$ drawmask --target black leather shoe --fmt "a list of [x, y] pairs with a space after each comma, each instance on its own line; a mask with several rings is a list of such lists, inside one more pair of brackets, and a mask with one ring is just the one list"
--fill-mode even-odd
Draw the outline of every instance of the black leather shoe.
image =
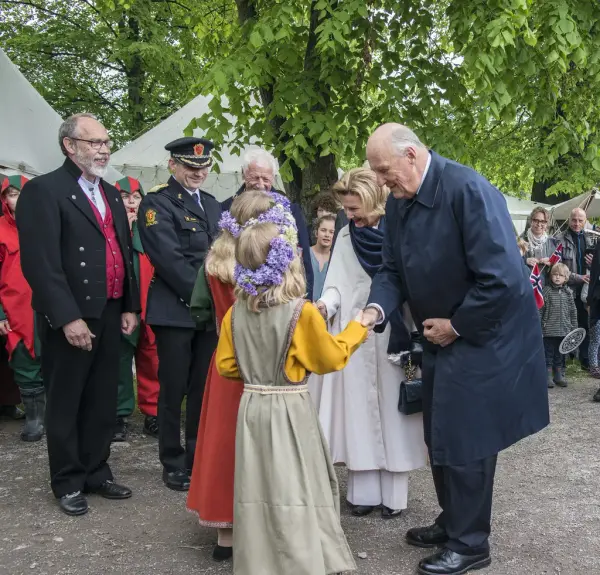
[[112, 439], [112, 442], [123, 442], [127, 441], [128, 433], [128, 425], [126, 420], [122, 417], [117, 417]]
[[448, 541], [448, 537], [444, 529], [435, 523], [430, 526], [413, 528], [408, 531], [406, 535], [406, 542], [412, 545], [423, 548], [431, 548], [443, 545]]
[[163, 480], [166, 486], [170, 489], [178, 491], [188, 491], [190, 486], [190, 480], [189, 476], [185, 471], [181, 470], [177, 470], [173, 472], [168, 472], [165, 470], [163, 470]]
[[461, 575], [473, 570], [485, 568], [491, 564], [491, 560], [489, 552], [477, 555], [462, 555], [448, 549], [444, 548], [437, 553], [420, 561], [418, 569], [418, 573], [422, 575]]
[[101, 486], [94, 488], [88, 488], [87, 492], [99, 495], [104, 498], [109, 499], [116, 500], [129, 499], [132, 495], [132, 490], [126, 487], [118, 484], [111, 480], [106, 480]]
[[146, 416], [144, 422], [143, 433], [154, 438], [158, 438], [158, 432], [159, 430], [157, 417], [153, 416]]
[[59, 503], [61, 510], [66, 514], [72, 516], [78, 516], [86, 514], [88, 511], [88, 504], [86, 499], [82, 493], [78, 491], [61, 497]]
[[368, 515], [373, 512], [374, 508], [374, 506], [355, 505], [352, 510], [352, 515], [359, 517], [362, 517]]
[[382, 509], [382, 518], [385, 519], [391, 519], [400, 517], [402, 514], [402, 510], [397, 510], [389, 508], [390, 507], [383, 506]]
[[217, 544], [214, 549], [212, 556], [213, 560], [218, 561], [224, 561], [232, 558], [233, 552], [232, 547], [224, 547]]

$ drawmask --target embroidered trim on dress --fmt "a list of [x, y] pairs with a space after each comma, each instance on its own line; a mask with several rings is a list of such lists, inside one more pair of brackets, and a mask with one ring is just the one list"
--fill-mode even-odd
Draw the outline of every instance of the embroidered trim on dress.
[[186, 506], [186, 511], [196, 516], [200, 525], [205, 527], [216, 528], [233, 528], [233, 522], [216, 522], [206, 521], [201, 518], [199, 512]]
[[308, 385], [304, 384], [293, 384], [290, 386], [266, 386], [246, 384], [244, 386], [244, 391], [265, 395], [278, 394], [286, 394], [303, 393], [308, 391]]
[[285, 371], [285, 365], [296, 327], [303, 308], [306, 303], [309, 301], [301, 298], [297, 305], [292, 316], [288, 329], [287, 340], [280, 368], [283, 375], [284, 380], [292, 386], [300, 386], [307, 381], [310, 374], [307, 369], [304, 379], [299, 382], [294, 382], [289, 379]]

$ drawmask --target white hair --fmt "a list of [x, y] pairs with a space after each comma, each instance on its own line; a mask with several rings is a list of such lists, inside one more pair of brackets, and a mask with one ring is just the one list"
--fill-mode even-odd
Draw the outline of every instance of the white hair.
[[407, 147], [425, 148], [424, 144], [420, 140], [414, 132], [405, 126], [400, 126], [393, 131], [391, 135], [391, 141], [393, 149], [400, 155], [404, 155]]
[[247, 151], [243, 156], [242, 171], [244, 172], [253, 164], [263, 168], [271, 168], [275, 176], [278, 172], [278, 163], [274, 156], [262, 148], [254, 148]]

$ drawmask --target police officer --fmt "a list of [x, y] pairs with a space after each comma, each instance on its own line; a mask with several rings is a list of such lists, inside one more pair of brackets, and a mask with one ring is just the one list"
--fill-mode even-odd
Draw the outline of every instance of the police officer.
[[[146, 321], [155, 333], [159, 360], [158, 374], [160, 385], [158, 404], [159, 454], [163, 469], [163, 480], [169, 488], [180, 491], [188, 490], [194, 454], [205, 381], [217, 339], [215, 330], [198, 330], [190, 314], [189, 304], [198, 272], [213, 241], [218, 233], [218, 223], [221, 212], [220, 204], [214, 197], [200, 189], [213, 162], [211, 154], [213, 143], [205, 139], [187, 137], [175, 140], [164, 147], [172, 154], [168, 164], [172, 175], [167, 184], [152, 189], [141, 202], [139, 213], [139, 230], [144, 249], [155, 269], [155, 274], [148, 293]], [[180, 445], [181, 405], [186, 394], [185, 448]]]

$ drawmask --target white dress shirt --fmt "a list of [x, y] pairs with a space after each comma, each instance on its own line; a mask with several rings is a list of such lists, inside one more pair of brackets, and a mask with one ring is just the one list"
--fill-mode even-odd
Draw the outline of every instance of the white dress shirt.
[[100, 213], [103, 220], [104, 220], [106, 213], [106, 208], [103, 196], [100, 190], [100, 178], [96, 178], [93, 183], [85, 179], [82, 174], [78, 181], [81, 188], [90, 201], [94, 204]]

